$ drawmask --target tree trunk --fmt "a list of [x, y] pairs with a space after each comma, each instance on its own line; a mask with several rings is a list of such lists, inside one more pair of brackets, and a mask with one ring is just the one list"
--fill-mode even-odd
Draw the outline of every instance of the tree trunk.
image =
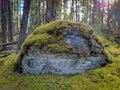
[[[76, 8], [76, 22], [80, 21], [78, 19], [79, 16], [78, 15], [78, 2], [79, 1], [75, 0], [76, 4], [75, 2]], [[83, 0], [83, 1], [84, 1], [85, 0]]]
[[18, 44], [17, 51], [20, 51], [21, 46], [24, 41], [26, 37], [26, 32], [28, 19], [28, 15], [29, 13], [31, 0], [24, 0], [24, 6], [22, 19], [20, 29], [19, 39]]
[[[7, 26], [6, 28], [7, 24], [6, 16], [7, 12], [7, 3], [6, 5], [7, 0], [2, 0], [1, 3], [1, 9], [2, 23], [2, 43], [6, 43], [6, 38]], [[4, 44], [3, 49], [4, 50], [6, 50], [6, 46]]]
[[55, 0], [46, 0], [46, 23], [48, 23], [56, 19], [56, 13], [55, 4]]
[[18, 8], [19, 4], [18, 0], [17, 1], [17, 31], [19, 31], [19, 11], [18, 13], [19, 9]]
[[107, 20], [108, 32], [110, 29], [110, 15], [109, 11], [110, 9], [110, 5], [109, 0], [108, 0], [108, 4], [107, 8], [108, 10], [106, 11], [108, 11], [107, 15], [108, 14]]
[[92, 25], [96, 24], [95, 23], [96, 17], [95, 19], [96, 15], [96, 10], [97, 6], [96, 8], [97, 2], [97, 0], [93, 0], [93, 4], [92, 13]]
[[39, 24], [38, 25], [42, 24], [41, 23], [41, 20], [39, 19], [41, 19], [40, 6], [42, 2], [42, 0], [40, 0], [38, 4], [35, 9], [35, 12], [31, 14], [31, 18], [32, 18], [30, 25], [30, 27], [28, 29], [28, 34], [32, 31], [33, 27], [33, 23], [35, 22], [37, 16], [38, 10], [39, 12], [39, 18], [38, 16], [39, 20], [38, 18], [39, 22], [38, 20]]
[[[100, 4], [100, 0], [93, 0], [93, 4], [92, 15], [92, 25], [96, 24], [100, 24], [100, 21], [101, 17], [100, 19], [101, 15], [101, 8], [102, 10], [101, 5], [102, 5], [104, 4]], [[104, 7], [103, 5], [102, 7]]]
[[39, 0], [41, 1], [37, 4], [39, 4], [38, 7], [39, 5], [38, 11], [39, 9], [39, 14], [38, 15], [39, 19], [38, 24], [41, 25], [41, 11], [40, 13], [41, 4], [42, 0]]
[[73, 20], [74, 20], [74, 0], [72, 0], [71, 7], [70, 11], [71, 9], [70, 14], [70, 19]]
[[11, 8], [12, 10], [11, 5], [11, 4], [10, 0], [7, 0], [8, 10], [8, 39], [9, 41], [13, 41], [13, 27], [14, 29], [13, 24], [12, 11]]
[[68, 2], [67, 4], [68, 0], [63, 0], [63, 7], [64, 9], [63, 20], [67, 20], [67, 12]]
[[[103, 30], [104, 22], [104, 15], [105, 9], [104, 11], [104, 6], [102, 6], [101, 17], [101, 23], [102, 27], [101, 25], [101, 30]], [[104, 0], [102, 0], [102, 5], [104, 5]]]

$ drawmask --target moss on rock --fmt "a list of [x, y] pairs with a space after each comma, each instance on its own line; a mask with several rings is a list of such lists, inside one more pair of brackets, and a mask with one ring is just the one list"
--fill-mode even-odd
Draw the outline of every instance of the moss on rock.
[[[25, 54], [26, 54], [28, 49], [31, 47], [35, 48], [36, 49], [41, 49], [45, 47], [46, 47], [48, 51], [56, 53], [61, 53], [65, 52], [72, 53], [72, 46], [67, 43], [64, 41], [64, 37], [69, 33], [69, 30], [75, 30], [79, 31], [81, 36], [88, 40], [89, 40], [94, 37], [92, 36], [94, 35], [91, 35], [90, 31], [94, 29], [90, 26], [86, 24], [82, 23], [76, 23], [71, 21], [63, 20], [65, 21], [59, 20], [57, 20], [39, 27], [34, 30], [27, 38], [25, 41], [22, 46], [22, 53]], [[92, 44], [91, 46], [93, 46]]]
[[36, 75], [47, 73], [64, 74], [71, 74], [80, 73], [96, 68], [101, 67], [109, 63], [110, 63], [108, 58], [104, 52], [104, 49], [98, 40], [94, 35], [93, 33], [93, 29], [90, 26], [83, 23], [77, 23], [70, 21], [61, 21], [57, 20], [59, 21], [54, 21], [50, 23], [46, 24], [35, 29], [28, 37], [23, 44], [22, 48], [22, 52], [20, 56], [21, 61], [20, 59], [17, 66], [19, 68], [18, 72], [19, 71], [23, 73], [28, 73]]

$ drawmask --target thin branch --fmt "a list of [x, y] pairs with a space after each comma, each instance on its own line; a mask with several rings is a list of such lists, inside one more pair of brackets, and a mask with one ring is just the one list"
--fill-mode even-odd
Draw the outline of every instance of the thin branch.
[[0, 46], [9, 45], [13, 44], [11, 45], [16, 44], [17, 44], [18, 41], [11, 41], [9, 42], [0, 44]]

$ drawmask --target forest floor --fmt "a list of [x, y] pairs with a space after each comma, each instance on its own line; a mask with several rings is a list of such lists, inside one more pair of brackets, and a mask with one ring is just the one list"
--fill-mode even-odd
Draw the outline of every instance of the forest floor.
[[17, 59], [18, 55], [14, 54], [8, 56], [4, 58], [0, 58], [0, 90], [120, 90], [120, 48], [118, 48], [116, 43], [113, 40], [109, 41], [103, 37], [101, 36], [99, 36], [100, 42], [101, 40], [103, 44], [109, 44], [109, 47], [106, 47], [105, 49], [110, 59], [112, 59], [112, 64], [96, 69], [80, 74], [70, 75], [64, 75], [46, 74], [37, 76], [25, 74], [20, 74], [16, 72], [14, 72], [15, 64], [17, 61]]

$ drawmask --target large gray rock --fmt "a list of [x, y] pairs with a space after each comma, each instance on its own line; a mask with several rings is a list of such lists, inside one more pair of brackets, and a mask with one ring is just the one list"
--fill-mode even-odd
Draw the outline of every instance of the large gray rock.
[[22, 63], [23, 73], [28, 73], [32, 74], [37, 75], [45, 73], [49, 73], [62, 74], [70, 74], [81, 73], [91, 69], [97, 68], [102, 66], [106, 64], [107, 63], [106, 60], [107, 58], [103, 55], [102, 55], [95, 57], [91, 56], [93, 57], [80, 58], [76, 58], [75, 60], [74, 56], [75, 57], [74, 55], [72, 56], [64, 54], [61, 54], [57, 55], [48, 53], [48, 54], [37, 52], [30, 53], [29, 51], [29, 55], [24, 56], [23, 61], [22, 59]]
[[[49, 30], [49, 28], [45, 29], [46, 31], [47, 32], [38, 32], [38, 29], [33, 32], [33, 35], [29, 36], [23, 45], [24, 49], [22, 51], [22, 57], [20, 61], [23, 73], [27, 73], [37, 75], [46, 73], [63, 74], [70, 74], [81, 73], [89, 70], [92, 69], [98, 68], [107, 64], [110, 63], [110, 62], [107, 56], [104, 51], [104, 49], [101, 44], [102, 43], [98, 42], [96, 38], [94, 37], [93, 32], [89, 27], [88, 29], [90, 30], [84, 31], [84, 30], [83, 26], [80, 24], [74, 24], [72, 25], [76, 25], [77, 28], [73, 28], [71, 23], [67, 22], [67, 24], [62, 21], [58, 21], [58, 26], [62, 26], [60, 28], [56, 28], [54, 25], [52, 28], [56, 30], [51, 31], [52, 29]], [[52, 38], [48, 38], [43, 41], [42, 42], [43, 37], [37, 37], [40, 39], [34, 39], [34, 35], [39, 35], [43, 35], [43, 33], [47, 33], [47, 34], [52, 36]], [[68, 25], [68, 29], [65, 31], [60, 32], [61, 28], [64, 24]], [[53, 25], [56, 21], [46, 25], [46, 27], [50, 27], [47, 25]], [[58, 40], [55, 39], [59, 37], [62, 36], [62, 38]], [[34, 43], [38, 42], [41, 44], [36, 44]], [[41, 27], [40, 30], [45, 28]], [[38, 47], [40, 48], [36, 48], [36, 46]], [[57, 30], [55, 29], [58, 29], [58, 33]], [[51, 33], [52, 31], [52, 35]]]

